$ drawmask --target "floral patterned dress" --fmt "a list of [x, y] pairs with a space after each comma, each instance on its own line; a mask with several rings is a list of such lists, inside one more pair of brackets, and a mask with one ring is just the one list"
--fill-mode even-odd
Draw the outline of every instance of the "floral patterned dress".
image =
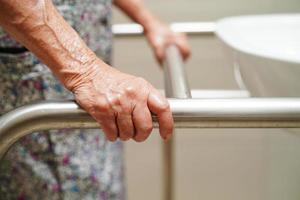
[[[0, 200], [31, 200], [52, 199], [56, 200], [67, 199], [99, 199], [103, 200], [108, 199], [115, 200], [124, 199], [124, 194], [122, 145], [120, 141], [112, 143], [107, 141], [100, 130], [67, 130], [54, 130], [35, 133], [25, 137], [14, 145], [0, 162]], [[61, 99], [72, 98], [72, 94], [65, 89], [52, 74], [48, 68], [44, 65], [30, 52], [18, 53], [20, 54], [0, 53], [0, 115], [19, 106], [38, 100], [51, 99]], [[79, 34], [96, 54], [107, 62], [111, 61], [112, 36], [110, 27], [111, 21], [111, 0], [52, 0], [57, 8], [64, 17]], [[0, 28], [0, 47], [22, 47]]]

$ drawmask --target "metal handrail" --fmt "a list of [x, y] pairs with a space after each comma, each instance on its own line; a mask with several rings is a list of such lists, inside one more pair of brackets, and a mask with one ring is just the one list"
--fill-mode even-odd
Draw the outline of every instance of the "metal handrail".
[[166, 96], [170, 98], [192, 98], [191, 93], [187, 77], [181, 56], [178, 49], [175, 45], [170, 45], [166, 50], [166, 59], [163, 67], [164, 71], [165, 89]]
[[[166, 93], [168, 97], [175, 97], [181, 99], [169, 99], [169, 101], [173, 115], [176, 128], [300, 128], [300, 98], [280, 99], [258, 99], [250, 98], [222, 99], [184, 99], [192, 97], [187, 82], [187, 80], [179, 54], [178, 50], [173, 46], [167, 50], [166, 55], [167, 59], [164, 69], [165, 73]], [[67, 128], [99, 128], [99, 124], [87, 113], [83, 110], [74, 101], [45, 101], [39, 103], [22, 106], [0, 117], [0, 160], [14, 143], [26, 135], [37, 131]], [[177, 32], [182, 32], [190, 34], [213, 34], [215, 29], [215, 24], [211, 22], [201, 22], [199, 23], [176, 23], [171, 25], [172, 29]], [[172, 199], [172, 169], [171, 165], [172, 149], [168, 145], [166, 154], [170, 159], [165, 162], [165, 199]], [[142, 27], [136, 24], [127, 24], [123, 25], [113, 25], [113, 32], [115, 36], [135, 36], [143, 33]], [[153, 114], [154, 127], [157, 127], [157, 119]], [[247, 96], [245, 92], [241, 95], [240, 93], [236, 96]]]
[[[164, 77], [165, 93], [166, 97], [170, 98], [185, 99], [192, 98], [191, 92], [186, 73], [183, 63], [182, 57], [180, 53], [178, 48], [174, 45], [170, 45], [166, 50], [166, 57], [163, 68], [164, 72]], [[163, 178], [163, 182], [164, 190], [163, 199], [168, 200], [173, 200], [173, 189], [174, 185], [173, 180], [175, 170], [174, 161], [175, 153], [174, 149], [175, 139], [174, 135], [171, 140], [166, 143], [163, 143], [163, 174], [164, 174]]]
[[[176, 128], [300, 128], [300, 98], [244, 98], [240, 99], [168, 99], [172, 110]], [[100, 128], [97, 122], [93, 119], [73, 101], [45, 101], [39, 103], [31, 104], [20, 107], [5, 114], [0, 119], [0, 159], [4, 155], [7, 150], [18, 140], [24, 136], [33, 132], [52, 129], [71, 128]], [[157, 119], [153, 115], [154, 127], [157, 127]]]
[[[197, 35], [202, 34], [200, 35], [214, 34], [216, 26], [214, 22], [176, 22], [178, 23], [174, 23], [170, 24], [171, 29], [176, 32], [180, 32], [185, 33], [191, 35]], [[129, 36], [141, 36], [143, 33], [143, 28], [141, 25], [133, 23], [129, 23], [131, 24], [114, 24], [112, 27], [112, 31], [114, 36], [118, 37]]]

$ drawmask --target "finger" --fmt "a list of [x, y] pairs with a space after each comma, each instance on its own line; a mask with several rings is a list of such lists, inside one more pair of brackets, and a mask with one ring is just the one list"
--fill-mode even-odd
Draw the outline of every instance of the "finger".
[[154, 40], [152, 44], [154, 51], [156, 59], [159, 63], [161, 66], [165, 58], [165, 50], [168, 45], [168, 42], [166, 38], [161, 36], [157, 36]]
[[157, 61], [161, 66], [165, 58], [165, 50], [164, 45], [160, 44], [161, 45], [156, 45], [154, 48], [155, 56]]
[[133, 120], [135, 129], [135, 133], [134, 140], [138, 142], [141, 142], [147, 139], [149, 136], [153, 128], [152, 119], [151, 114], [146, 104], [145, 105], [141, 104], [137, 104], [134, 109], [133, 112]]
[[153, 89], [148, 98], [148, 107], [152, 113], [156, 114], [158, 119], [159, 127], [160, 134], [163, 139], [168, 140], [171, 136], [173, 132], [173, 127], [174, 125], [172, 113], [170, 109], [168, 101], [155, 89], [153, 87]]
[[93, 116], [101, 126], [102, 129], [106, 136], [109, 141], [115, 141], [118, 137], [118, 128], [116, 122], [116, 117], [114, 112], [113, 111], [111, 106], [106, 98], [98, 98], [96, 104], [97, 102], [97, 106], [94, 108], [94, 112]]
[[134, 126], [132, 120], [131, 114], [129, 113], [130, 114], [124, 113], [120, 113], [122, 114], [118, 114], [117, 119], [118, 130], [120, 139], [124, 141], [126, 141], [133, 137], [134, 133]]
[[102, 129], [105, 134], [107, 139], [112, 142], [113, 142], [114, 140], [115, 142], [118, 137], [118, 129], [116, 125], [115, 118], [107, 118], [101, 121], [98, 121], [98, 122], [101, 126]]
[[190, 50], [190, 48], [187, 42], [186, 36], [182, 34], [180, 34], [178, 38], [177, 36], [177, 40], [174, 42], [176, 42], [176, 46], [178, 47], [180, 52], [183, 57], [184, 60], [188, 59], [191, 53]]
[[113, 93], [111, 94], [106, 96], [107, 100], [109, 103], [116, 117], [116, 120], [119, 136], [121, 140], [125, 141], [133, 137], [134, 131], [134, 127], [132, 122], [131, 111], [132, 110], [130, 100], [123, 95], [125, 94], [119, 93]]

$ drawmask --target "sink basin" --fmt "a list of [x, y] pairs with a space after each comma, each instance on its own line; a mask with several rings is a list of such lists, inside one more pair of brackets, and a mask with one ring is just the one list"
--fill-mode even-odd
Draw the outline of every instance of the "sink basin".
[[238, 84], [244, 89], [248, 89], [252, 96], [261, 97], [300, 97], [300, 14], [277, 14], [275, 15], [261, 15], [233, 17], [223, 19], [217, 22], [216, 29], [217, 36], [224, 42], [228, 59], [227, 64], [234, 67], [235, 74]]

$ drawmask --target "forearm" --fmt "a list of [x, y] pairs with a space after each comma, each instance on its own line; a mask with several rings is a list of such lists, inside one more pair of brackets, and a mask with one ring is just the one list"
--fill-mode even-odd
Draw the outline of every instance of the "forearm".
[[170, 138], [173, 128], [173, 121], [172, 114], [167, 101], [152, 85], [143, 79], [120, 72], [110, 67], [100, 60], [96, 56], [84, 43], [73, 29], [68, 25], [57, 11], [50, 0], [0, 0], [0, 24], [15, 38], [38, 56], [44, 63], [48, 65], [67, 88], [73, 91], [76, 102], [92, 116], [100, 125], [107, 137], [111, 141], [115, 141], [118, 137], [124, 141], [132, 138], [137, 141], [143, 141], [150, 135], [152, 128], [152, 122], [151, 113], [156, 114], [160, 125], [160, 130], [161, 136], [165, 139]]
[[68, 24], [58, 12], [50, 0], [26, 0], [22, 1], [14, 0], [0, 0], [0, 25], [11, 35], [35, 54], [41, 60], [48, 66], [67, 88], [71, 90], [81, 79], [88, 76], [88, 74], [93, 72], [92, 68], [98, 64], [99, 60], [95, 55], [85, 44], [76, 32]]
[[142, 0], [115, 0], [114, 3], [114, 4], [124, 12], [134, 21], [142, 25], [144, 29], [145, 33], [146, 32], [155, 27], [160, 22], [145, 6]]

